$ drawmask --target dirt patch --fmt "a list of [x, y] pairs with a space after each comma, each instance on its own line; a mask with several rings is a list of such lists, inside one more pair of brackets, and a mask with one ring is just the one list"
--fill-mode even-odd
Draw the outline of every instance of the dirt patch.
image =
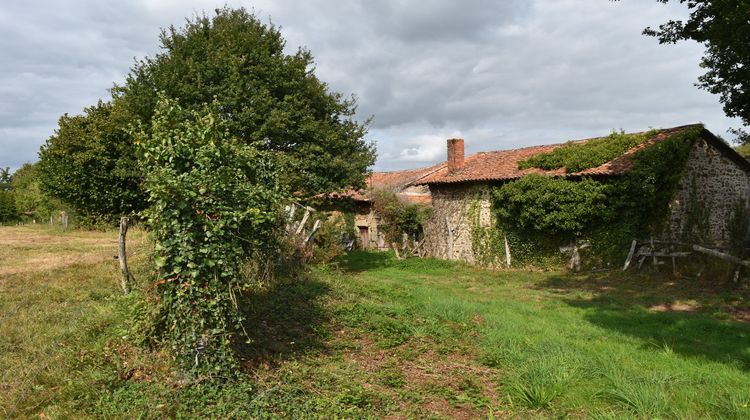
[[727, 311], [734, 320], [741, 322], [750, 323], [750, 308], [729, 308]]
[[698, 311], [699, 305], [693, 302], [676, 301], [672, 303], [664, 303], [651, 306], [649, 310], [656, 312], [683, 312], [690, 313]]
[[[496, 405], [497, 388], [494, 382], [497, 372], [490, 368], [478, 364], [471, 355], [460, 353], [441, 354], [431, 349], [429, 343], [410, 342], [391, 349], [379, 349], [369, 337], [358, 338], [359, 349], [347, 351], [344, 357], [352, 362], [360, 369], [375, 376], [388, 369], [399, 371], [404, 380], [400, 389], [426, 396], [416, 407], [417, 411], [428, 417], [439, 416], [462, 419], [479, 418], [483, 413], [483, 406], [478, 401], [483, 400], [490, 406]], [[397, 392], [390, 390], [398, 400]], [[480, 316], [475, 322], [483, 322]], [[410, 353], [409, 357], [403, 356]]]
[[430, 397], [429, 399], [424, 402], [420, 408], [420, 410], [425, 417], [431, 418], [435, 416], [445, 416], [452, 419], [472, 419], [481, 418], [482, 416], [473, 410], [455, 406], [451, 404], [443, 398]]

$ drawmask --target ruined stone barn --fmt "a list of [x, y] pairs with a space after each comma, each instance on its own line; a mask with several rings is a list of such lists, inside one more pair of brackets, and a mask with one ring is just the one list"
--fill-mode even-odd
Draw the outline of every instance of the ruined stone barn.
[[750, 163], [723, 141], [698, 124], [649, 132], [650, 138], [603, 164], [570, 174], [565, 168], [550, 170], [535, 168], [519, 169], [519, 163], [533, 156], [550, 152], [566, 144], [585, 143], [594, 139], [500, 151], [480, 152], [464, 158], [464, 139], [451, 139], [447, 141], [447, 162], [414, 184], [429, 186], [432, 199], [433, 215], [424, 228], [425, 236], [425, 252], [432, 257], [477, 262], [472, 241], [472, 226], [490, 227], [495, 221], [491, 208], [491, 192], [493, 188], [533, 173], [556, 177], [583, 178], [614, 178], [622, 176], [631, 169], [633, 156], [645, 148], [657, 147], [662, 142], [687, 130], [698, 133], [692, 141], [683, 171], [668, 209], [668, 219], [661, 238], [673, 240], [684, 238], [688, 229], [693, 229], [698, 218], [704, 232], [704, 242], [725, 246], [730, 240], [731, 225], [739, 204], [746, 207], [750, 194]]
[[393, 192], [400, 198], [409, 203], [430, 205], [431, 199], [430, 193], [427, 185], [416, 185], [417, 182], [444, 166], [443, 164], [415, 169], [386, 172], [374, 172], [368, 176], [365, 189], [356, 190], [352, 189], [344, 192], [328, 194], [328, 197], [335, 200], [340, 199], [347, 199], [353, 201], [355, 213], [354, 222], [358, 235], [359, 242], [362, 249], [379, 250], [385, 250], [390, 248], [380, 227], [382, 222], [381, 217], [373, 210], [373, 192], [377, 190], [387, 190]]

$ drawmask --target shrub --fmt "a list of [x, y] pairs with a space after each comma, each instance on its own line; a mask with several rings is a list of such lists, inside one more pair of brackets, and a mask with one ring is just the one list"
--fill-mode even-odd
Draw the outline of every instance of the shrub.
[[429, 219], [431, 212], [431, 208], [425, 205], [409, 203], [399, 197], [395, 192], [385, 189], [372, 190], [372, 200], [374, 212], [381, 218], [381, 223], [378, 228], [384, 232], [388, 243], [395, 242], [400, 242], [402, 234], [405, 233], [410, 237], [421, 237], [423, 224]]
[[250, 255], [260, 259], [272, 251], [275, 238], [280, 237], [280, 209], [287, 197], [280, 185], [274, 163], [266, 154], [232, 139], [216, 116], [215, 108], [209, 107], [201, 112], [185, 112], [174, 101], [161, 99], [149, 134], [137, 133], [149, 206], [144, 214], [155, 238], [155, 258], [159, 279], [154, 285], [158, 307], [153, 329], [154, 341], [167, 345], [183, 366], [196, 375], [215, 379], [233, 377], [237, 371], [232, 345], [242, 319], [237, 307], [245, 259]]
[[343, 255], [346, 251], [345, 246], [352, 241], [356, 241], [357, 236], [354, 227], [353, 214], [338, 212], [331, 212], [324, 220], [313, 238], [314, 243], [313, 254], [314, 261], [320, 263], [328, 263]]
[[608, 219], [610, 210], [608, 200], [608, 186], [588, 178], [574, 181], [563, 178], [555, 178], [547, 176], [532, 174], [504, 185], [494, 192], [494, 197], [496, 213], [502, 226], [507, 226], [522, 230], [545, 232], [551, 235], [565, 234], [574, 237], [581, 236], [587, 227]]

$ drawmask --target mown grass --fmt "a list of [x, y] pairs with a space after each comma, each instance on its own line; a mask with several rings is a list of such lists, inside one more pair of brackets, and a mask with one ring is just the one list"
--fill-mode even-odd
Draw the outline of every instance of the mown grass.
[[[463, 418], [492, 417], [709, 418], [750, 418], [750, 327], [744, 320], [748, 312], [746, 287], [730, 287], [707, 279], [700, 282], [606, 273], [594, 276], [574, 276], [552, 272], [489, 272], [446, 261], [422, 260], [397, 261], [388, 254], [352, 253], [335, 266], [317, 267], [305, 278], [285, 281], [253, 292], [246, 302], [247, 327], [253, 343], [241, 349], [246, 375], [239, 383], [218, 387], [192, 382], [171, 369], [169, 358], [134, 345], [129, 326], [139, 295], [119, 296], [116, 270], [113, 261], [90, 262], [47, 271], [18, 273], [0, 277], [0, 336], [7, 337], [0, 349], [0, 405], [5, 416], [24, 417], [43, 414], [49, 417], [232, 417], [265, 416], [320, 417], [381, 417], [386, 416]], [[143, 245], [134, 248], [140, 277], [148, 278]]]

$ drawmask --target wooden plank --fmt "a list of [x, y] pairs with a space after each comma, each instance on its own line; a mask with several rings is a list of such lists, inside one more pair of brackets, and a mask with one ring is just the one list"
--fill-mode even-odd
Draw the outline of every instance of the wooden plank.
[[304, 228], [306, 222], [310, 215], [310, 210], [306, 208], [304, 215], [297, 228], [295, 234], [298, 235], [301, 233]]
[[638, 266], [637, 264], [637, 269], [640, 270], [647, 256], [643, 255], [639, 257]]
[[750, 267], [750, 261], [746, 261], [728, 254], [715, 250], [707, 248], [697, 245], [693, 245], [692, 248], [693, 250], [727, 261], [747, 267]]
[[320, 220], [316, 220], [311, 231], [307, 237], [306, 238], [304, 242], [305, 243], [309, 242], [310, 240], [313, 236], [320, 226]]
[[631, 246], [627, 257], [623, 267], [623, 271], [625, 271], [628, 269], [632, 259], [633, 258], [637, 243], [638, 242], [634, 239], [631, 244]]
[[579, 249], [577, 245], [574, 245], [573, 247], [570, 264], [570, 268], [573, 272], [577, 272], [580, 271], [581, 266]]
[[508, 241], [506, 235], [504, 235], [504, 239], [505, 259], [506, 267], [510, 268], [511, 264], [511, 253]]
[[399, 252], [397, 243], [393, 242], [392, 241], [391, 246], [397, 259], [399, 260], [403, 259], [402, 258]]

